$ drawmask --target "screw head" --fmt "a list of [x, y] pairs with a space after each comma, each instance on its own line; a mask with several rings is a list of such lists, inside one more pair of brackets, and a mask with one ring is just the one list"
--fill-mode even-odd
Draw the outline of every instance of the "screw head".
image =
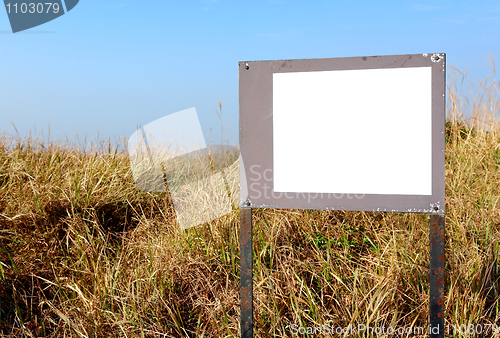
[[438, 62], [441, 58], [439, 55], [435, 54], [433, 56], [432, 54], [431, 61], [436, 62]]

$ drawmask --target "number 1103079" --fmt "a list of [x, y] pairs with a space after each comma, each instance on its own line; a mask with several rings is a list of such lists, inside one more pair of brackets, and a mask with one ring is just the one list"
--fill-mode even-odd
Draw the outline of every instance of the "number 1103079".
[[19, 13], [26, 14], [36, 14], [47, 13], [51, 12], [54, 13], [58, 13], [60, 9], [59, 3], [22, 3], [20, 4], [16, 3], [12, 4], [7, 2], [6, 6], [8, 14], [14, 13], [15, 14]]
[[448, 334], [452, 331], [452, 333], [467, 334], [475, 335], [476, 334], [490, 334], [494, 335], [495, 334], [500, 333], [500, 327], [496, 324], [475, 324], [477, 325], [472, 324], [466, 325], [465, 323], [461, 325], [446, 325], [446, 330]]

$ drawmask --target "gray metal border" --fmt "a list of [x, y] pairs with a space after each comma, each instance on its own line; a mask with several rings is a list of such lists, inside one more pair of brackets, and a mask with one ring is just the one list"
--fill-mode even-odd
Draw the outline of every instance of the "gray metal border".
[[[240, 205], [255, 208], [309, 209], [403, 212], [424, 213], [436, 212], [445, 213], [445, 115], [446, 57], [444, 53], [338, 58], [239, 62], [240, 142]], [[272, 193], [272, 175], [267, 172], [266, 181], [263, 177], [265, 170], [273, 168], [273, 73], [292, 72], [346, 70], [365, 69], [402, 68], [408, 67], [431, 67], [432, 79], [432, 195], [375, 195], [296, 193]], [[262, 187], [267, 183], [268, 191], [261, 191], [260, 196], [248, 194], [250, 185], [255, 183]], [[255, 165], [260, 165], [261, 180], [248, 181], [244, 179], [253, 173], [250, 168]], [[397, 156], [397, 154], [388, 154], [388, 156]]]

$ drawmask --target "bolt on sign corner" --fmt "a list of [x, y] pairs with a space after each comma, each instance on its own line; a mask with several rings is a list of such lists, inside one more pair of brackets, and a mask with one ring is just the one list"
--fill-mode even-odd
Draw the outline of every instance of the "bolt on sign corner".
[[13, 0], [4, 0], [4, 3], [13, 33], [14, 33], [32, 28], [53, 20], [63, 15], [71, 10], [78, 4], [79, 0], [47, 0], [42, 1], [24, 0]]
[[318, 59], [239, 62], [240, 100], [240, 205], [248, 207], [407, 212], [444, 212], [445, 136], [445, 53], [422, 54]]

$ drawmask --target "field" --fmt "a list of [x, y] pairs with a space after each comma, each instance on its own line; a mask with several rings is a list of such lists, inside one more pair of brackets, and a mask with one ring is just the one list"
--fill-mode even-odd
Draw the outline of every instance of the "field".
[[[90, 151], [78, 150], [69, 144], [35, 137], [25, 140], [3, 138], [0, 144], [0, 337], [239, 337], [239, 210], [210, 223], [184, 230], [178, 226], [169, 194], [141, 192], [135, 187], [126, 153], [119, 150], [121, 145], [103, 141]], [[429, 259], [429, 221], [427, 215], [416, 214], [254, 209], [254, 332], [256, 337], [289, 337], [308, 327], [380, 327], [406, 328], [411, 337], [426, 337], [419, 329], [428, 327]], [[458, 73], [449, 79], [446, 133], [446, 268], [445, 308], [450, 337], [500, 337], [500, 332], [492, 334], [493, 324], [500, 324], [500, 269], [499, 265], [500, 211], [498, 206], [500, 195], [500, 95], [499, 84], [490, 79], [480, 82], [468, 82], [466, 75]], [[376, 337], [397, 336], [363, 331], [341, 335], [320, 334], [315, 336]]]

